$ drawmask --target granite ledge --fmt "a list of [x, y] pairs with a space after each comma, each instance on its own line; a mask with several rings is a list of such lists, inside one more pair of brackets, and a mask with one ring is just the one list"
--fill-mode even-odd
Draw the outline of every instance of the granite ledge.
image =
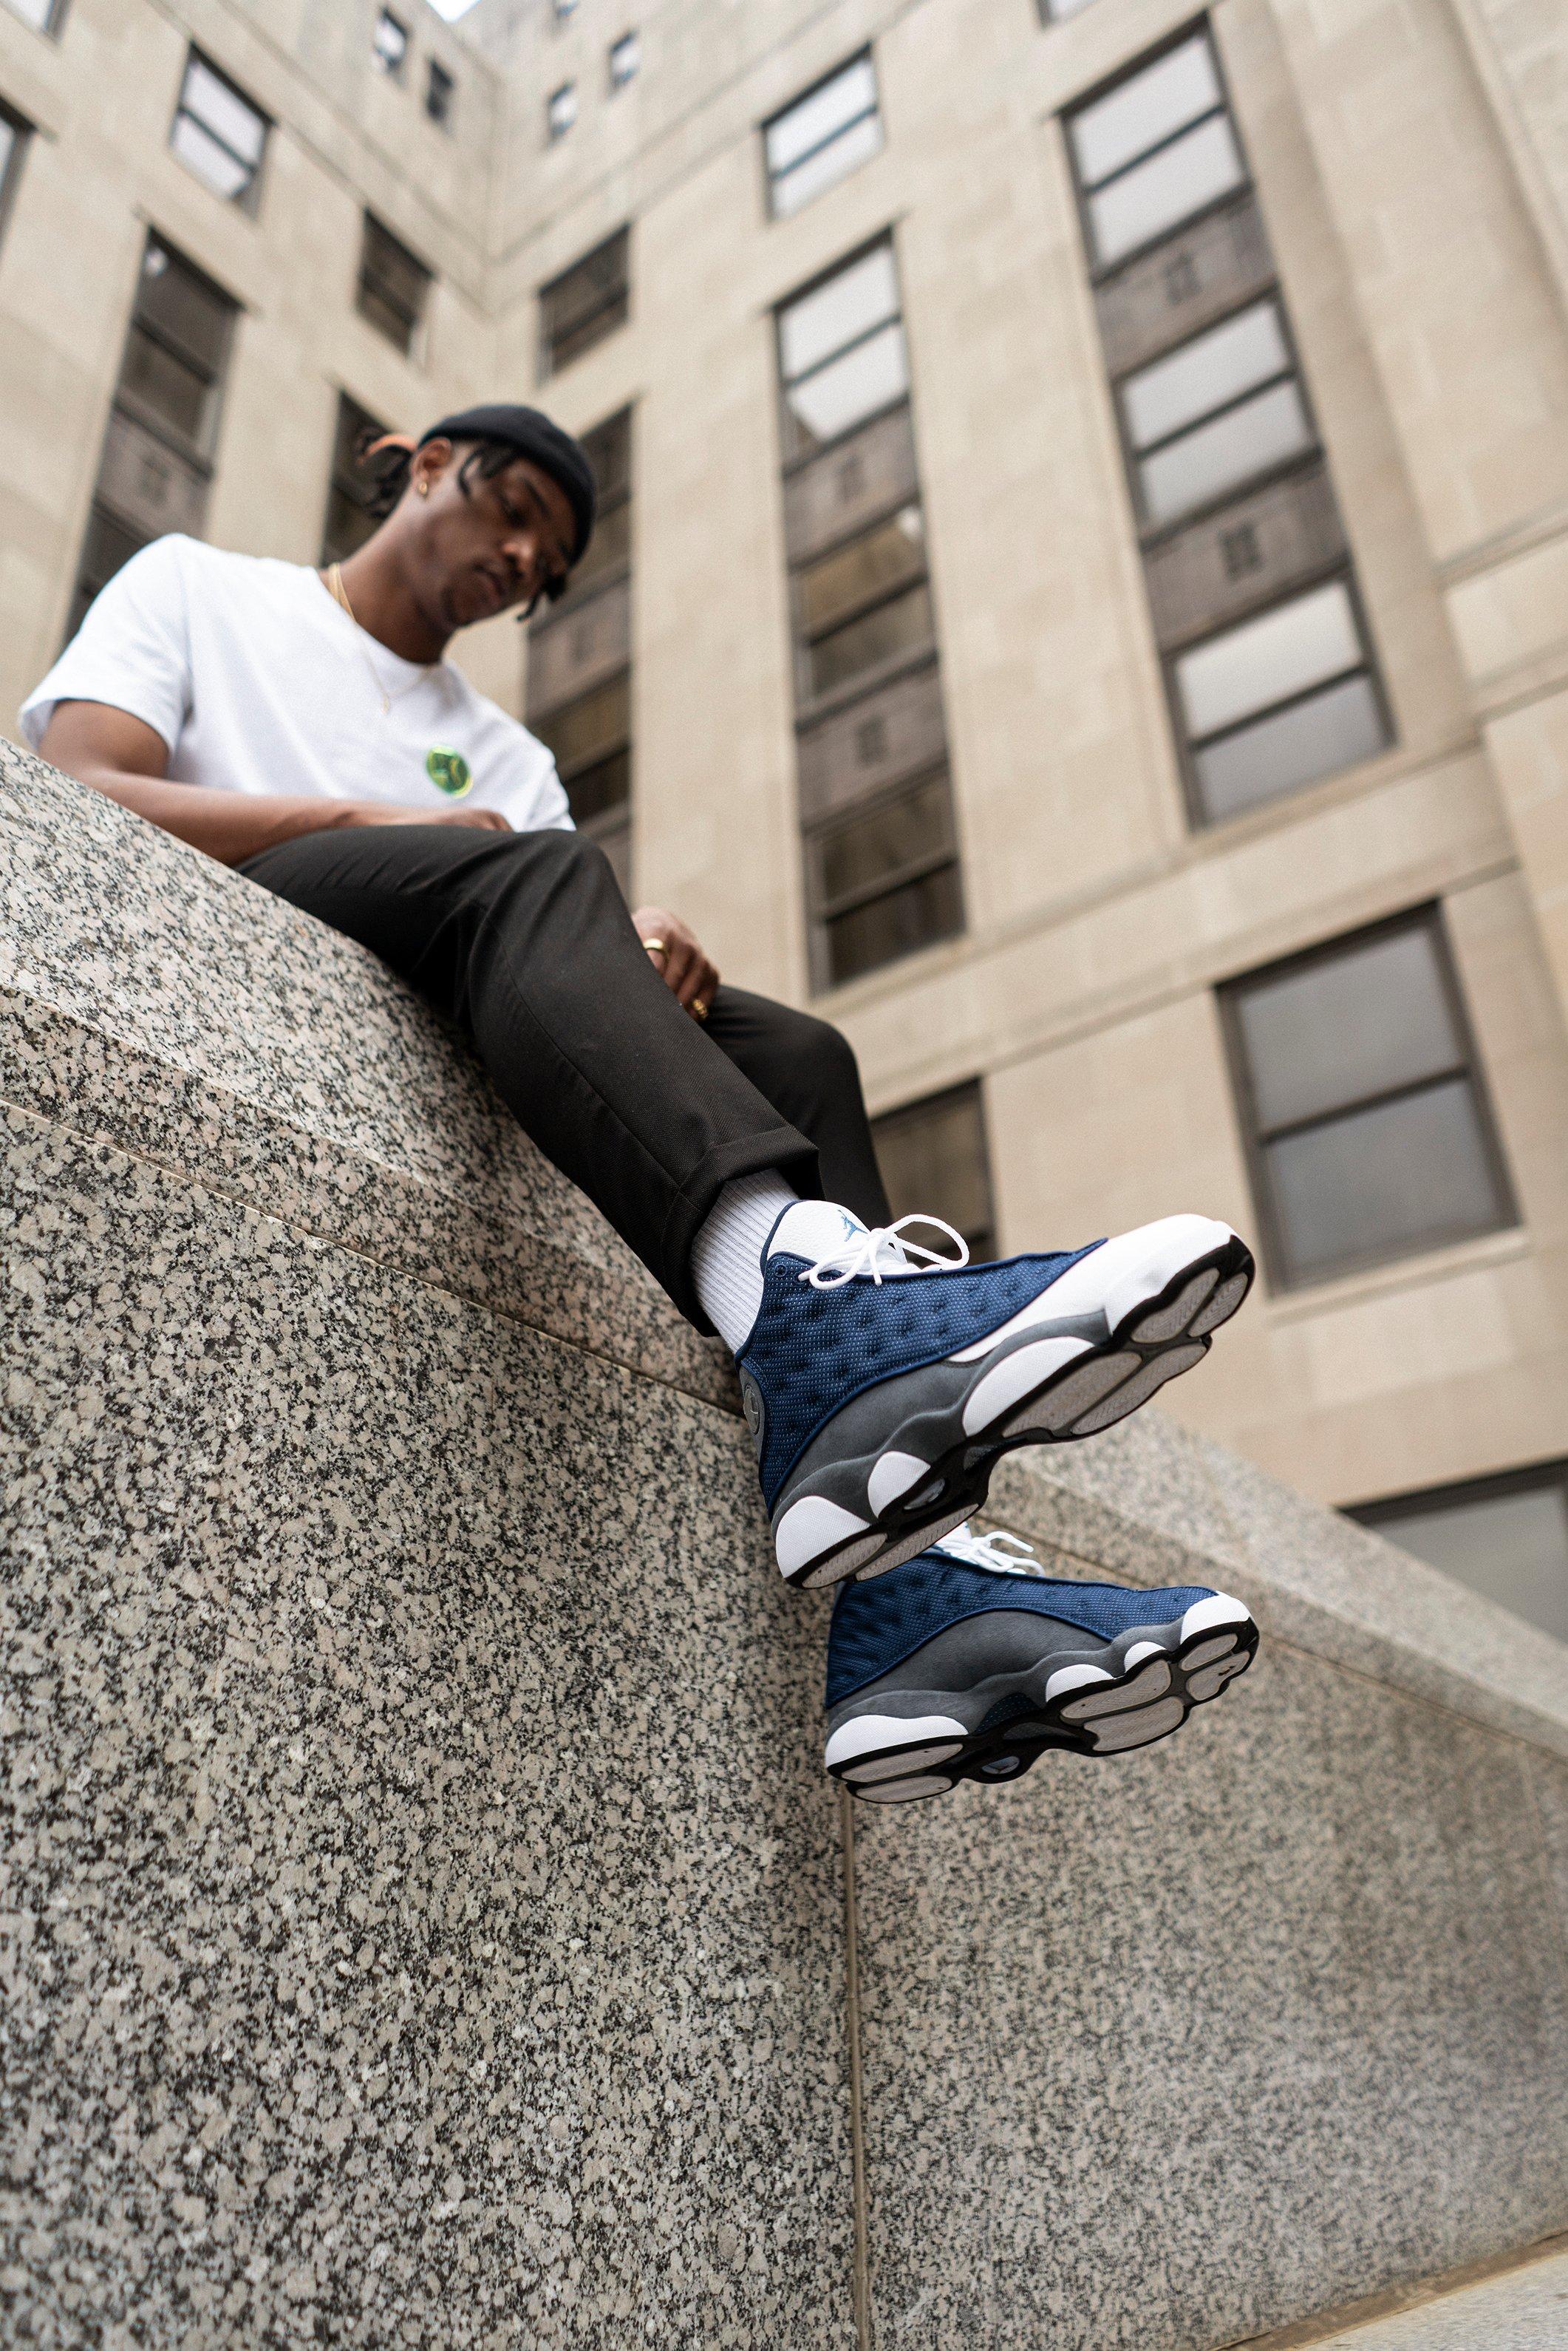
[[722, 1348], [697, 1336], [586, 1199], [541, 1157], [497, 1100], [466, 1046], [368, 952], [7, 742], [0, 741], [0, 1100], [250, 1205], [288, 1224], [576, 1343], [591, 1329], [598, 1352], [731, 1412], [738, 1407], [733, 1375]]

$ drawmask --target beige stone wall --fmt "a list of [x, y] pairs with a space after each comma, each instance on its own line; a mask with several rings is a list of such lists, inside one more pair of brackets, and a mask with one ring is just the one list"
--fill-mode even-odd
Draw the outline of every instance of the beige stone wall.
[[[399, 426], [413, 426], [477, 393], [493, 378], [486, 230], [497, 78], [421, 0], [400, 5], [419, 53], [442, 55], [460, 81], [452, 135], [426, 121], [417, 83], [396, 87], [371, 65], [372, 0], [254, 0], [243, 8], [217, 0], [71, 0], [58, 39], [40, 37], [0, 2], [0, 96], [37, 126], [0, 246], [0, 709], [5, 719], [58, 649], [146, 233], [151, 225], [240, 302], [205, 528], [215, 543], [311, 562], [319, 545], [338, 390]], [[190, 43], [195, 42], [274, 120], [256, 216], [222, 203], [169, 152], [168, 138]], [[369, 204], [437, 274], [423, 348], [406, 360], [354, 308], [362, 210]], [[500, 665], [480, 647], [476, 671], [515, 693], [516, 635], [506, 632]]]
[[[456, 33], [411, 5], [419, 46], [446, 44], [462, 84], [460, 136], [449, 140], [369, 68], [370, 5], [78, 0], [57, 47], [13, 23], [0, 0], [0, 92], [42, 124], [0, 252], [0, 324], [26, 362], [6, 370], [0, 698], [9, 706], [52, 650], [64, 610], [145, 218], [246, 300], [209, 525], [216, 539], [308, 559], [319, 530], [335, 386], [402, 423], [491, 386], [526, 394], [536, 381], [537, 287], [627, 219], [633, 224], [631, 324], [548, 385], [547, 403], [577, 428], [635, 403], [635, 851], [638, 890], [686, 910], [736, 978], [799, 997], [806, 990], [770, 310], [793, 287], [892, 224], [898, 242], [969, 915], [966, 935], [827, 998], [860, 1049], [878, 1107], [983, 1074], [1004, 1246], [1075, 1239], [1178, 1204], [1255, 1221], [1212, 990], [1238, 972], [1436, 896], [1443, 901], [1522, 1220], [1517, 1230], [1255, 1305], [1227, 1361], [1177, 1410], [1317, 1495], [1353, 1500], [1568, 1452], [1568, 33], [1536, 0], [1219, 0], [1212, 16], [1330, 458], [1399, 737], [1381, 759], [1202, 833], [1187, 825], [1056, 112], [1190, 16], [1185, 0], [1102, 0], [1058, 28], [988, 0], [664, 0], [612, 16], [595, 0], [558, 26], [548, 0], [481, 0]], [[757, 124], [868, 40], [875, 45], [885, 143], [881, 155], [788, 222], [767, 221]], [[187, 27], [279, 120], [257, 222], [226, 213], [164, 152]], [[426, 358], [406, 364], [352, 312], [359, 207], [371, 202], [440, 272]], [[516, 634], [498, 623], [465, 659], [516, 707]], [[640, 78], [608, 94], [607, 44], [635, 19], [643, 37]], [[545, 97], [568, 78], [580, 89], [577, 128], [546, 146]]]

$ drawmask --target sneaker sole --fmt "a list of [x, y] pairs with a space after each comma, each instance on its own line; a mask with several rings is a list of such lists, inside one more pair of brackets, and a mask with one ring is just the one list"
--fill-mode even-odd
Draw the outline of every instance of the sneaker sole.
[[[825, 1768], [859, 1801], [883, 1804], [919, 1802], [947, 1792], [963, 1777], [998, 1785], [1022, 1777], [1048, 1748], [1101, 1758], [1134, 1751], [1175, 1734], [1195, 1707], [1212, 1701], [1249, 1666], [1260, 1644], [1256, 1625], [1240, 1603], [1219, 1593], [1194, 1605], [1171, 1625], [1134, 1627], [1103, 1650], [1105, 1664], [1042, 1665], [1032, 1673], [1010, 1676], [962, 1697], [922, 1694], [922, 1714], [907, 1719], [866, 1714], [841, 1724], [829, 1742]], [[979, 1727], [966, 1730], [959, 1717], [985, 1708]]]
[[[1052, 1330], [1049, 1322], [1014, 1340], [996, 1363], [980, 1356], [964, 1394], [934, 1413], [918, 1411], [873, 1455], [843, 1465], [838, 1481], [858, 1497], [859, 1508], [798, 1488], [787, 1493], [774, 1520], [776, 1562], [795, 1588], [817, 1588], [887, 1573], [918, 1554], [983, 1507], [996, 1465], [1007, 1452], [1030, 1445], [1076, 1441], [1101, 1433], [1143, 1406], [1168, 1382], [1197, 1366], [1209, 1349], [1213, 1332], [1239, 1311], [1253, 1283], [1255, 1260], [1239, 1236], [1209, 1224], [1227, 1238], [1192, 1255], [1124, 1307], [1113, 1327], [1094, 1342]], [[930, 1444], [933, 1419], [949, 1432], [946, 1444]]]

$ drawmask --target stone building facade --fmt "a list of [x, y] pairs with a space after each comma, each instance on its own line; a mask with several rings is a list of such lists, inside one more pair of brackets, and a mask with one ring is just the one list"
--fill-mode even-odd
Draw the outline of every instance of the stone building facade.
[[481, 392], [535, 396], [595, 442], [612, 510], [588, 574], [526, 647], [506, 622], [474, 632], [464, 664], [553, 743], [577, 807], [644, 898], [681, 907], [735, 979], [819, 1005], [853, 1037], [879, 1113], [899, 1207], [942, 1207], [981, 1249], [1047, 1246], [1198, 1205], [1260, 1236], [1267, 1275], [1256, 1305], [1176, 1413], [1323, 1500], [1381, 1510], [1386, 1531], [1560, 1633], [1568, 1612], [1568, 29], [1539, 0], [479, 0], [455, 26], [410, 0], [0, 0], [3, 704], [11, 712], [91, 590], [141, 539], [171, 527], [303, 562], [354, 541], [361, 424], [413, 425]]

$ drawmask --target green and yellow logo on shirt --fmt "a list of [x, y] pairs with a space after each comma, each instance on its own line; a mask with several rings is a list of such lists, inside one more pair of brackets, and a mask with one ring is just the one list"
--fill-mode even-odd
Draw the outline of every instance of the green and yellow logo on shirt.
[[472, 788], [474, 779], [468, 763], [460, 753], [444, 747], [434, 747], [427, 752], [424, 764], [427, 775], [439, 790], [455, 799], [466, 795]]

